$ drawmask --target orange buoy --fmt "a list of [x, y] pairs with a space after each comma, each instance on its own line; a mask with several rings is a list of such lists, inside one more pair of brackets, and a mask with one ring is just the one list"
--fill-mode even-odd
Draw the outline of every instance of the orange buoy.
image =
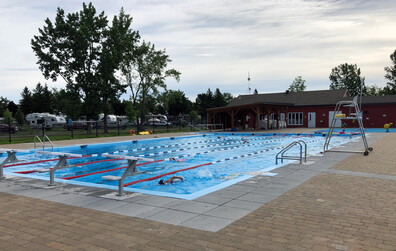
[[134, 134], [135, 136], [135, 133], [133, 129], [131, 129], [129, 133], [133, 136]]

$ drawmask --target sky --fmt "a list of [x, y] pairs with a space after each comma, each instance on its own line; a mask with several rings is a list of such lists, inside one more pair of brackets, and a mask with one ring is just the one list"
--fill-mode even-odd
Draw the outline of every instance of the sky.
[[[210, 88], [213, 92], [217, 87], [222, 92], [229, 92], [235, 96], [248, 93], [248, 87], [261, 93], [284, 92], [298, 75], [306, 80], [307, 90], [317, 90], [328, 89], [330, 84], [329, 77], [331, 69], [343, 63], [356, 64], [360, 68], [366, 84], [384, 87], [386, 83], [384, 67], [391, 65], [390, 56], [396, 48], [396, 1], [390, 0], [227, 0], [94, 0], [92, 2], [98, 12], [104, 11], [110, 21], [122, 8], [133, 17], [132, 29], [139, 31], [142, 39], [154, 43], [157, 49], [165, 49], [172, 61], [168, 66], [181, 72], [180, 82], [170, 79], [165, 80], [169, 89], [184, 91], [187, 97], [194, 101], [197, 94], [206, 92]], [[67, 14], [82, 10], [82, 1], [69, 0], [65, 1], [47, 0], [0, 0], [0, 95], [18, 103], [21, 98], [20, 94], [26, 85], [32, 91], [38, 83], [47, 84], [52, 88], [66, 88], [63, 81], [53, 82], [44, 78], [36, 63], [37, 59], [31, 47], [30, 42], [34, 35], [38, 35], [38, 29], [42, 28], [47, 17], [53, 21], [58, 7], [63, 8]], [[250, 83], [246, 79], [250, 72]], [[122, 99], [128, 99], [128, 92]]]

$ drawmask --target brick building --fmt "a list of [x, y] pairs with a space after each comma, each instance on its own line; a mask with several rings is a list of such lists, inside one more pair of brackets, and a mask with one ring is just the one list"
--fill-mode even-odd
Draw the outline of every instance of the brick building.
[[[266, 129], [287, 127], [292, 128], [299, 127], [324, 128], [328, 127], [334, 113], [334, 109], [337, 102], [345, 100], [352, 100], [353, 98], [349, 96], [347, 90], [321, 90], [317, 91], [289, 92], [261, 94], [240, 95], [233, 100], [226, 106], [207, 109], [209, 124], [223, 124], [223, 128], [248, 129]], [[364, 127], [369, 128], [383, 128], [384, 124], [391, 122], [396, 123], [396, 95], [388, 95], [386, 96], [366, 96], [361, 98], [361, 109]], [[348, 121], [339, 121], [338, 126], [345, 122], [350, 127], [358, 127], [357, 122], [350, 120]], [[342, 112], [348, 114], [348, 108], [343, 108]]]

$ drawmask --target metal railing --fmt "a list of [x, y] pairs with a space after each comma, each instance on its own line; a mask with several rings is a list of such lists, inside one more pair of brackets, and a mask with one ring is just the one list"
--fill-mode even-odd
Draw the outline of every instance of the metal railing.
[[35, 150], [37, 146], [36, 145], [36, 139], [38, 139], [38, 141], [39, 141], [41, 145], [43, 150], [45, 149], [45, 146], [46, 138], [49, 143], [50, 143], [52, 152], [54, 147], [54, 146], [52, 142], [46, 134], [45, 136], [44, 134], [43, 139], [42, 141], [38, 135], [35, 135], [34, 140], [34, 148]]
[[[301, 165], [302, 163], [303, 158], [304, 158], [304, 162], [306, 162], [307, 156], [307, 145], [305, 141], [301, 140], [297, 141], [295, 141], [291, 143], [279, 152], [276, 156], [276, 164], [278, 164], [278, 159], [282, 160], [281, 161], [281, 163], [283, 163], [283, 159], [295, 160], [299, 160]], [[295, 146], [299, 144], [300, 150], [299, 156], [295, 156], [283, 155], [294, 146]], [[304, 145], [304, 150], [303, 148]], [[303, 156], [304, 153], [304, 157]]]

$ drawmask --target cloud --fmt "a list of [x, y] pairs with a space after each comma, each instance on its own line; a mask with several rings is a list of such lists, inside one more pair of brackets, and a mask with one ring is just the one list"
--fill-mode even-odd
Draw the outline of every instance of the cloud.
[[[327, 89], [329, 85], [328, 76], [332, 68], [342, 63], [356, 63], [366, 78], [366, 84], [386, 85], [383, 68], [391, 63], [388, 56], [395, 50], [396, 35], [393, 31], [396, 18], [393, 12], [396, 6], [396, 2], [389, 0], [368, 1], [327, 0], [280, 0], [276, 1], [262, 0], [185, 0], [113, 1], [97, 0], [92, 2], [99, 13], [102, 9], [110, 19], [120, 11], [121, 7], [134, 18], [133, 27], [141, 33], [143, 39], [153, 42], [159, 50], [164, 47], [172, 60], [171, 66], [182, 72], [181, 81], [168, 80], [168, 88], [184, 90], [191, 99], [195, 99], [196, 94], [219, 87], [222, 92], [230, 92], [235, 95], [247, 92], [247, 72], [252, 73], [251, 88], [262, 92], [281, 91], [286, 90], [296, 76], [301, 75], [307, 82], [308, 89]], [[58, 6], [69, 12], [81, 11], [82, 5], [81, 1], [53, 1], [49, 0], [27, 1], [10, 1], [0, 0], [0, 21], [2, 25], [0, 32], [0, 95], [13, 97], [17, 102], [20, 93], [25, 85], [32, 89], [39, 82], [53, 84], [44, 79], [36, 64], [36, 59], [30, 47], [30, 40], [44, 24], [44, 19], [48, 17], [53, 20]], [[61, 81], [55, 86], [62, 87]]]

